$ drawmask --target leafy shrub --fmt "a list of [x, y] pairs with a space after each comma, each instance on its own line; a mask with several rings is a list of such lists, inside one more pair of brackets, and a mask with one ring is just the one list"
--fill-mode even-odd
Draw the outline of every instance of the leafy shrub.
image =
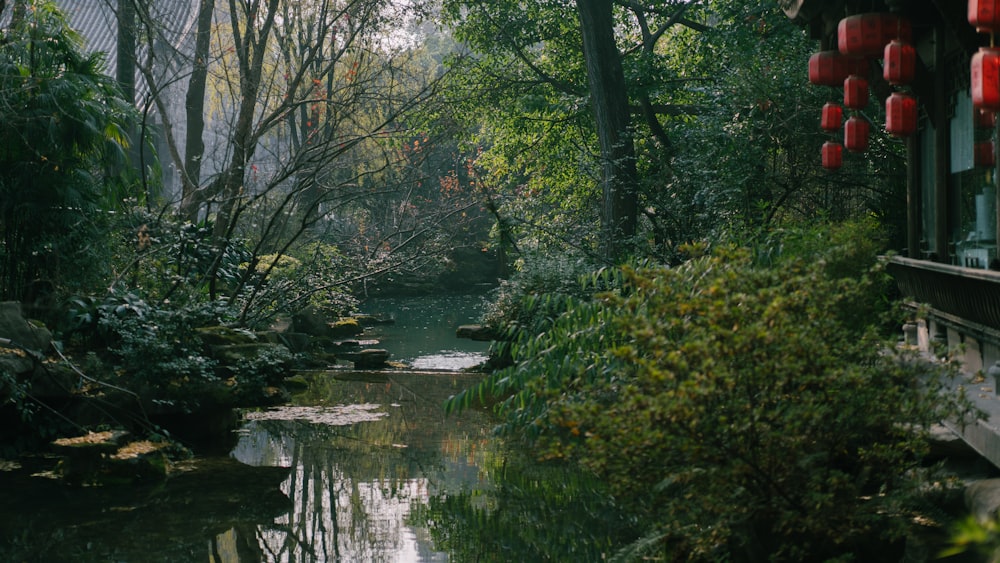
[[229, 311], [220, 303], [201, 304], [175, 310], [138, 306], [134, 299], [127, 306], [105, 307], [98, 322], [105, 333], [112, 335], [112, 344], [110, 348], [117, 371], [126, 375], [132, 383], [142, 387], [163, 388], [173, 383], [191, 381], [211, 381], [215, 379], [216, 362], [203, 354], [202, 342], [195, 328], [220, 324]]
[[[627, 269], [620, 289], [586, 298], [558, 297], [562, 311], [547, 322], [544, 331], [523, 332], [513, 348], [515, 364], [449, 401], [450, 409], [469, 405], [475, 398], [500, 397], [505, 429], [531, 437], [540, 456], [577, 460], [609, 483], [623, 507], [643, 517], [650, 531], [627, 557], [658, 555], [670, 560], [815, 560], [861, 553], [875, 536], [898, 540], [920, 498], [925, 431], [934, 422], [967, 410], [961, 398], [940, 393], [941, 368], [895, 353], [879, 330], [891, 309], [884, 295], [890, 282], [871, 251], [831, 247], [831, 256], [811, 250], [785, 253], [772, 266], [762, 265], [748, 249], [721, 248], [676, 268]], [[853, 256], [850, 268], [831, 267], [836, 256]], [[527, 303], [545, 301], [534, 295]]]
[[[345, 258], [334, 245], [315, 242], [302, 245], [288, 255], [264, 255], [257, 258], [254, 275], [257, 279], [246, 285], [246, 289], [237, 296], [237, 305], [247, 311], [244, 321], [251, 326], [263, 326], [277, 315], [291, 315], [309, 306], [334, 318], [353, 311], [357, 305], [357, 301], [348, 291], [344, 283], [350, 268]], [[247, 270], [251, 264], [245, 263], [241, 267]]]
[[533, 312], [523, 310], [526, 304], [521, 297], [535, 295], [568, 295], [583, 296], [587, 294], [586, 290], [581, 288], [580, 279], [592, 273], [596, 267], [588, 260], [563, 254], [548, 255], [540, 254], [527, 254], [517, 261], [515, 273], [508, 279], [502, 280], [495, 291], [484, 315], [483, 323], [490, 326], [502, 327], [512, 322], [517, 322], [523, 324], [533, 316]]

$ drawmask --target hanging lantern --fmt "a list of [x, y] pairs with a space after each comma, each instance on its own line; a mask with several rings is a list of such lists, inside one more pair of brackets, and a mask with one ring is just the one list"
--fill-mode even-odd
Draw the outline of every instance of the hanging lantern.
[[844, 145], [850, 152], [864, 152], [868, 147], [869, 141], [870, 125], [865, 119], [857, 116], [852, 116], [846, 122], [844, 128]]
[[995, 128], [997, 120], [996, 117], [996, 112], [988, 109], [974, 109], [974, 124], [977, 129], [990, 129]]
[[822, 108], [821, 129], [832, 132], [840, 129], [843, 121], [843, 110], [840, 105], [828, 101]]
[[1000, 31], [1000, 1], [996, 0], [969, 0], [967, 12], [968, 22], [976, 28], [977, 32], [984, 33], [991, 33]]
[[893, 39], [899, 39], [909, 43], [912, 36], [911, 26], [908, 20], [891, 13], [865, 13], [846, 17], [839, 22], [838, 29], [838, 48], [841, 53], [847, 55], [866, 57], [875, 57], [883, 55], [883, 51], [886, 44]]
[[812, 84], [828, 86], [840, 86], [849, 74], [848, 69], [848, 62], [849, 58], [834, 50], [816, 52], [809, 58], [809, 80]]
[[912, 81], [915, 73], [916, 59], [916, 52], [913, 46], [895, 38], [887, 44], [884, 49], [883, 74], [884, 79], [891, 84], [896, 85], [907, 84]]
[[978, 142], [974, 146], [974, 165], [976, 166], [989, 167], [995, 164], [994, 146], [992, 141]]
[[857, 75], [851, 75], [843, 82], [844, 90], [844, 94], [843, 103], [845, 107], [853, 109], [862, 109], [867, 105], [869, 95], [868, 84], [867, 80]]
[[842, 154], [843, 148], [841, 144], [830, 141], [826, 141], [822, 147], [822, 167], [828, 170], [834, 170], [839, 169], [842, 165]]
[[896, 137], [908, 137], [917, 131], [917, 102], [915, 98], [907, 94], [895, 92], [886, 99], [885, 107], [886, 117], [886, 132]]
[[986, 109], [994, 111], [1000, 110], [1000, 49], [981, 47], [971, 60], [971, 94], [973, 106], [979, 109]]
[[826, 86], [840, 86], [847, 77], [852, 74], [867, 76], [869, 65], [868, 60], [862, 58], [843, 55], [837, 50], [815, 52], [809, 59], [809, 80], [812, 84]]

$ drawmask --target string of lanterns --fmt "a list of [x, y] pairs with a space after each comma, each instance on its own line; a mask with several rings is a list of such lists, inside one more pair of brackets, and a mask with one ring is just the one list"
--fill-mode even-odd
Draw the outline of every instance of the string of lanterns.
[[[827, 86], [843, 86], [843, 107], [853, 111], [844, 121], [844, 109], [830, 101], [823, 106], [820, 129], [834, 134], [843, 127], [843, 143], [828, 141], [824, 143], [821, 153], [823, 167], [829, 170], [839, 169], [843, 164], [843, 148], [851, 152], [863, 152], [867, 150], [872, 126], [860, 111], [867, 106], [869, 98], [868, 78], [872, 60], [882, 58], [883, 78], [891, 85], [898, 87], [911, 83], [915, 74], [916, 52], [912, 44], [912, 29], [909, 20], [892, 13], [864, 13], [843, 18], [838, 24], [838, 49], [815, 53], [809, 60], [809, 79], [812, 84]], [[907, 137], [916, 132], [918, 109], [917, 99], [904, 91], [895, 91], [885, 100], [886, 120], [886, 132], [897, 137]]]
[[[976, 129], [994, 130], [996, 126], [996, 112], [1000, 110], [1000, 49], [995, 48], [993, 34], [1000, 29], [1000, 1], [968, 0], [967, 21], [980, 33], [990, 33], [990, 47], [981, 47], [972, 57], [970, 63], [970, 93], [974, 111], [974, 124]], [[974, 166], [992, 167], [995, 163], [994, 143], [991, 139], [974, 143]]]

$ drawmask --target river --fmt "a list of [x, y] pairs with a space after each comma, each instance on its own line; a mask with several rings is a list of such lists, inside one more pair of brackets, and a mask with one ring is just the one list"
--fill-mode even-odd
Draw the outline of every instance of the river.
[[0, 559], [34, 561], [270, 561], [297, 562], [598, 561], [628, 532], [599, 483], [566, 468], [541, 465], [493, 435], [491, 414], [476, 410], [445, 417], [441, 404], [450, 395], [477, 381], [482, 375], [457, 371], [485, 358], [486, 345], [454, 339], [455, 326], [476, 320], [478, 297], [391, 300], [368, 303], [365, 311], [397, 319], [377, 335], [394, 356], [412, 369], [365, 373], [344, 369], [308, 374], [308, 387], [283, 407], [243, 412], [228, 456], [199, 458], [162, 483], [138, 486], [71, 488], [45, 477], [31, 477], [30, 467], [0, 473]]

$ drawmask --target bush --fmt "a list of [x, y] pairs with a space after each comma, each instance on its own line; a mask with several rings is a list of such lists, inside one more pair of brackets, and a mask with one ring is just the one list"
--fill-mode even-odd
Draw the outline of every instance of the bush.
[[227, 311], [220, 304], [203, 304], [176, 310], [154, 308], [141, 303], [134, 295], [128, 300], [113, 309], [108, 305], [98, 321], [105, 333], [112, 335], [113, 345], [109, 348], [117, 371], [126, 377], [130, 388], [141, 389], [163, 389], [191, 381], [210, 382], [216, 380], [217, 362], [204, 354], [202, 341], [196, 328], [220, 324]]
[[[451, 400], [453, 409], [484, 395], [501, 396], [506, 429], [529, 436], [542, 457], [574, 459], [608, 482], [622, 506], [648, 522], [648, 535], [623, 557], [654, 555], [670, 560], [821, 560], [862, 554], [873, 539], [898, 540], [920, 502], [926, 429], [937, 420], [966, 411], [962, 398], [940, 394], [941, 368], [897, 354], [879, 331], [891, 309], [885, 295], [890, 281], [870, 251], [789, 252], [765, 266], [747, 249], [721, 248], [676, 268], [626, 269], [619, 289], [568, 302], [543, 331], [523, 335], [514, 347], [515, 364]], [[850, 261], [831, 260], [834, 256], [854, 256]]]
[[501, 280], [499, 287], [495, 290], [483, 318], [484, 324], [498, 328], [503, 327], [513, 322], [524, 324], [537, 315], [533, 312], [523, 310], [527, 305], [521, 297], [535, 295], [553, 295], [584, 296], [588, 293], [580, 284], [581, 277], [591, 274], [595, 268], [592, 262], [582, 258], [576, 258], [563, 254], [549, 255], [529, 254], [518, 260], [514, 274], [509, 280]]

